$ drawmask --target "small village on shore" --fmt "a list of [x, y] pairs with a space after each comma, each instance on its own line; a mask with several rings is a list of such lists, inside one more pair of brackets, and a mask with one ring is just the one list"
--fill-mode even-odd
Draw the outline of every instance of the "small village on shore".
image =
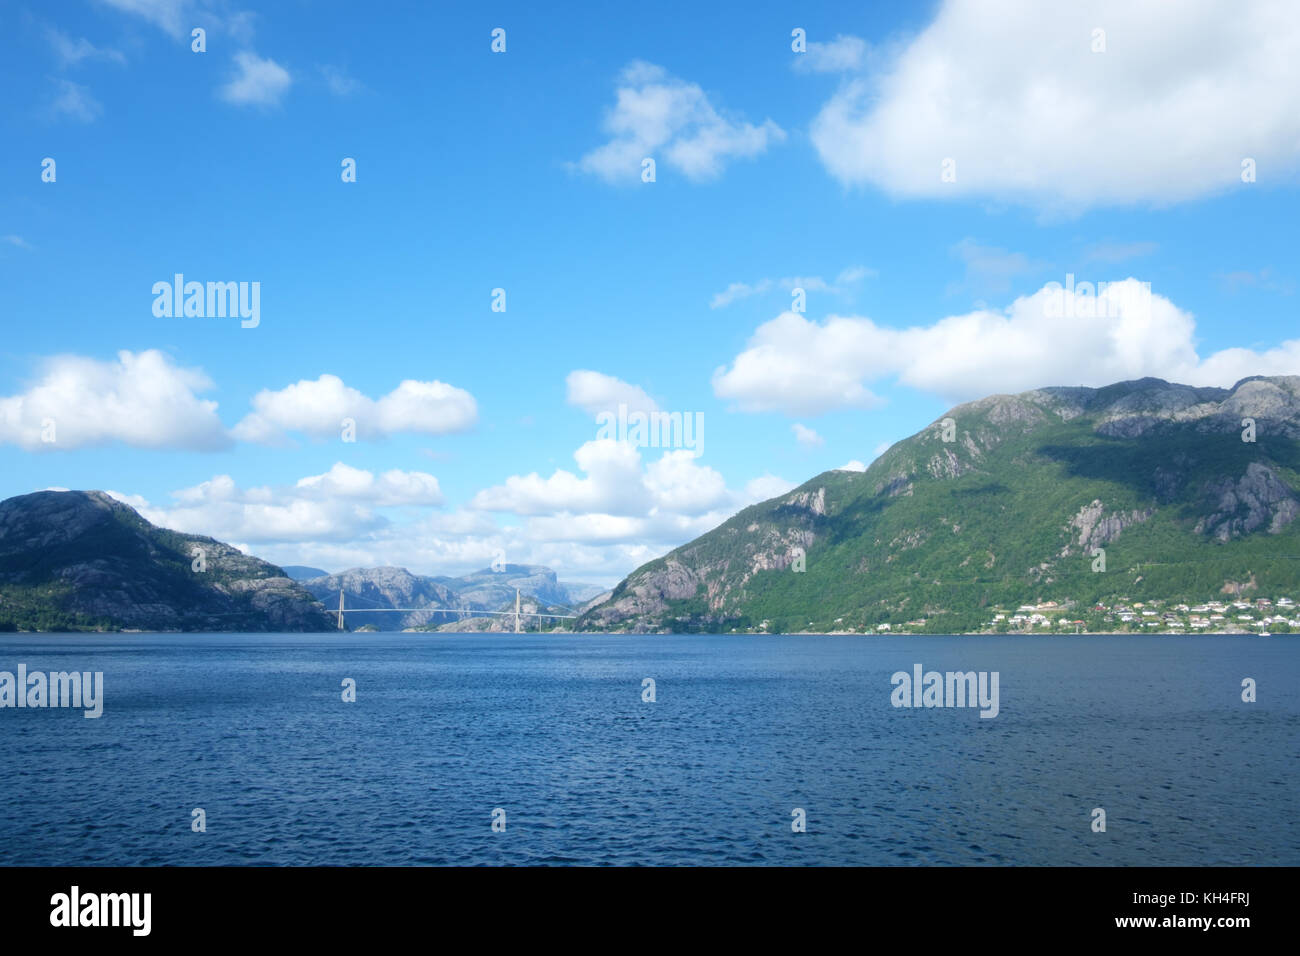
[[[1261, 597], [1251, 600], [1240, 599], [1231, 601], [1212, 600], [1193, 605], [1156, 600], [1099, 604], [1083, 608], [1071, 603], [1044, 602], [994, 610], [991, 619], [978, 633], [1164, 633], [1267, 634], [1300, 633], [1300, 608], [1291, 597]], [[899, 625], [883, 624], [876, 626], [876, 633], [904, 634], [925, 632], [927, 620], [919, 619]]]

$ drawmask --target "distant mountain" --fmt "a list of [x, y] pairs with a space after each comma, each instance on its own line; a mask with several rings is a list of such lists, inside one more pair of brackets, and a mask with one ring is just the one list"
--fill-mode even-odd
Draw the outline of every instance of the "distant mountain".
[[444, 579], [449, 586], [455, 589], [467, 606], [479, 610], [496, 610], [508, 603], [513, 606], [515, 589], [544, 603], [571, 606], [582, 601], [588, 590], [595, 586], [562, 584], [553, 570], [544, 566], [505, 564], [498, 570], [488, 568], [454, 579]]
[[485, 569], [456, 578], [443, 576], [420, 576], [398, 567], [361, 568], [305, 580], [302, 585], [328, 608], [337, 608], [340, 588], [344, 595], [345, 609], [416, 608], [407, 612], [359, 613], [346, 621], [350, 627], [373, 626], [379, 630], [437, 627], [470, 619], [468, 614], [434, 613], [438, 610], [473, 611], [513, 610], [516, 590], [524, 597], [547, 608], [562, 608], [555, 613], [568, 613], [567, 608], [575, 607], [602, 590], [595, 585], [572, 585], [559, 582], [554, 571], [544, 566], [505, 564], [499, 570]]
[[128, 506], [99, 491], [45, 491], [0, 501], [0, 630], [129, 629], [203, 631], [317, 631], [331, 628], [331, 620], [317, 601], [277, 567], [211, 538], [157, 528]]
[[[433, 578], [418, 576], [400, 567], [356, 568], [337, 574], [314, 578], [303, 582], [303, 586], [328, 608], [337, 609], [340, 590], [344, 593], [345, 619], [350, 628], [370, 625], [379, 630], [402, 630], [455, 619], [449, 616], [432, 613], [433, 609], [462, 608], [463, 604], [455, 592]], [[402, 613], [396, 612], [368, 613], [364, 612], [388, 608], [402, 608], [431, 609]], [[348, 608], [362, 612], [352, 616], [345, 614]]]
[[[520, 609], [523, 613], [518, 624], [521, 632], [562, 631], [570, 630], [573, 621], [567, 618], [575, 613], [566, 605], [549, 605], [530, 596], [524, 597], [521, 593]], [[512, 599], [494, 610], [498, 613], [469, 616], [459, 620], [450, 620], [440, 624], [436, 622], [425, 629], [446, 632], [514, 632], [516, 624], [514, 615], [515, 603], [512, 595]], [[561, 615], [566, 617], [529, 617], [530, 614]]]
[[281, 568], [290, 578], [299, 581], [328, 576], [329, 572], [325, 570], [313, 567], [294, 565], [285, 565]]
[[1286, 595], [1300, 585], [1300, 377], [1250, 377], [1230, 389], [1197, 388], [1150, 378], [1095, 388], [1046, 388], [1015, 395], [997, 395], [957, 407], [925, 429], [891, 447], [864, 472], [827, 471], [783, 496], [747, 508], [719, 527], [636, 570], [577, 623], [583, 629], [654, 631], [757, 629], [780, 631], [868, 630], [885, 624], [935, 632], [976, 630], [989, 625], [989, 608], [1053, 601], [1075, 609], [1119, 601], [1203, 601], [1226, 595]]

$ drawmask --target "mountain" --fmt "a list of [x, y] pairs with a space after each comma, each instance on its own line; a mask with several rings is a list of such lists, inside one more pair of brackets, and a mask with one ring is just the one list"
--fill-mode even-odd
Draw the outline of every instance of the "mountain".
[[488, 611], [513, 610], [516, 590], [544, 608], [561, 608], [553, 613], [563, 613], [601, 591], [598, 586], [560, 583], [554, 571], [543, 566], [506, 564], [497, 569], [484, 569], [460, 577], [420, 576], [398, 567], [357, 568], [334, 575], [326, 575], [304, 581], [303, 586], [327, 607], [337, 608], [339, 591], [343, 589], [345, 609], [416, 608], [409, 612], [360, 613], [347, 621], [351, 627], [370, 626], [384, 631], [443, 626], [472, 618], [461, 614], [434, 613], [434, 609], [452, 609], [462, 611]]
[[0, 630], [128, 629], [206, 631], [319, 631], [333, 626], [322, 606], [279, 568], [211, 538], [157, 528], [128, 506], [99, 491], [45, 491], [0, 501]]
[[513, 609], [515, 589], [544, 603], [571, 606], [600, 591], [596, 586], [566, 584], [559, 582], [554, 571], [544, 566], [505, 564], [498, 569], [485, 569], [454, 579], [445, 579], [450, 587], [454, 588], [468, 606], [478, 610], [496, 610], [508, 603]]
[[303, 581], [321, 577], [328, 576], [329, 572], [322, 569], [312, 567], [295, 565], [285, 565], [281, 568], [289, 578], [298, 581]]
[[1202, 602], [1219, 597], [1285, 594], [1297, 588], [1300, 564], [1300, 376], [1247, 378], [1230, 389], [1189, 387], [1149, 378], [1098, 388], [1046, 388], [1014, 395], [996, 395], [963, 405], [886, 451], [865, 472], [827, 471], [782, 496], [747, 508], [717, 528], [635, 571], [577, 622], [578, 629], [652, 631], [746, 630], [813, 631], [877, 629], [884, 625], [934, 632], [964, 632], [988, 627], [991, 609], [1034, 603], [1081, 609], [1122, 602]]
[[[337, 609], [340, 589], [344, 594], [345, 609], [364, 610], [391, 608], [443, 609], [465, 607], [456, 593], [445, 585], [432, 578], [415, 575], [403, 568], [395, 567], [357, 568], [337, 574], [314, 578], [303, 582], [303, 587], [326, 606]], [[344, 615], [348, 626], [354, 628], [366, 626], [385, 631], [420, 627], [431, 623], [436, 624], [455, 619], [449, 615], [417, 610], [412, 612], [359, 613], [353, 616]]]
[[[484, 632], [515, 632], [514, 600], [512, 595], [511, 600], [495, 609], [499, 613], [473, 616], [440, 624], [436, 622], [425, 629], [457, 633]], [[573, 621], [560, 618], [538, 618], [525, 616], [520, 618], [520, 630], [527, 633], [548, 632], [556, 630], [567, 631]], [[524, 614], [573, 615], [574, 611], [566, 605], [550, 605], [529, 596], [522, 599], [520, 609]]]

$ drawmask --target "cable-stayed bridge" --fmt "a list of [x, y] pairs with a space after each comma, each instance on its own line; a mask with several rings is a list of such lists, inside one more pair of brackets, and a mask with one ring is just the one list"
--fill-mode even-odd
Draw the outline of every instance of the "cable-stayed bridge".
[[338, 630], [345, 630], [345, 614], [398, 612], [403, 613], [422, 612], [451, 614], [465, 616], [514, 616], [515, 633], [522, 633], [521, 621], [526, 618], [547, 619], [575, 619], [578, 614], [552, 614], [522, 611], [520, 589], [516, 589], [515, 611], [482, 611], [469, 609], [424, 607], [418, 608], [363, 608], [345, 607], [345, 591], [340, 588], [338, 612]]

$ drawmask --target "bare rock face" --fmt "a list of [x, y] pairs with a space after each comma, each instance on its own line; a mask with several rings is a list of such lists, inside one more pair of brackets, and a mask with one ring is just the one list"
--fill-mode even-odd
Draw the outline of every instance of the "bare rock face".
[[1226, 478], [1209, 484], [1205, 494], [1215, 511], [1199, 521], [1195, 529], [1198, 534], [1211, 535], [1222, 542], [1261, 530], [1276, 534], [1292, 521], [1300, 511], [1300, 504], [1291, 489], [1269, 468], [1258, 463], [1251, 463], [1242, 477], [1236, 480]]
[[[1082, 553], [1090, 553], [1094, 548], [1103, 547], [1118, 538], [1125, 528], [1148, 520], [1154, 513], [1152, 509], [1136, 510], [1106, 514], [1104, 504], [1095, 498], [1090, 504], [1085, 506], [1069, 521], [1068, 527], [1078, 532], [1073, 543]], [[1060, 554], [1066, 556], [1074, 552], [1068, 545]]]
[[0, 625], [28, 629], [109, 629], [221, 631], [311, 631], [328, 629], [334, 625], [322, 606], [279, 568], [211, 538], [158, 529], [125, 504], [99, 491], [50, 492], [15, 497], [0, 503]]
[[826, 496], [825, 487], [820, 487], [815, 492], [811, 491], [798, 492], [786, 498], [785, 502], [788, 507], [805, 510], [815, 515], [824, 516], [826, 512]]
[[608, 627], [617, 623], [635, 630], [649, 626], [648, 622], [667, 611], [669, 601], [689, 599], [697, 595], [701, 582], [700, 574], [676, 560], [668, 559], [662, 566], [643, 576], [622, 593], [595, 607], [588, 613], [588, 617], [598, 627]]
[[1189, 386], [1161, 383], [1159, 386], [1132, 392], [1112, 403], [1104, 413], [1095, 429], [1099, 434], [1119, 438], [1135, 438], [1144, 435], [1163, 424], [1174, 420], [1188, 409], [1198, 405], [1201, 398], [1199, 390]]
[[891, 479], [887, 482], [878, 483], [875, 487], [875, 493], [879, 494], [883, 492], [889, 497], [893, 497], [901, 495], [909, 495], [912, 491], [912, 483], [905, 477], [899, 476]]
[[1255, 420], [1261, 439], [1273, 435], [1294, 440], [1300, 438], [1300, 376], [1277, 376], [1268, 378], [1255, 378], [1243, 380], [1210, 418], [1220, 427], [1229, 431], [1240, 430], [1242, 420], [1248, 418]]
[[935, 478], [957, 478], [969, 467], [951, 449], [943, 449], [931, 457], [926, 464], [926, 471]]

